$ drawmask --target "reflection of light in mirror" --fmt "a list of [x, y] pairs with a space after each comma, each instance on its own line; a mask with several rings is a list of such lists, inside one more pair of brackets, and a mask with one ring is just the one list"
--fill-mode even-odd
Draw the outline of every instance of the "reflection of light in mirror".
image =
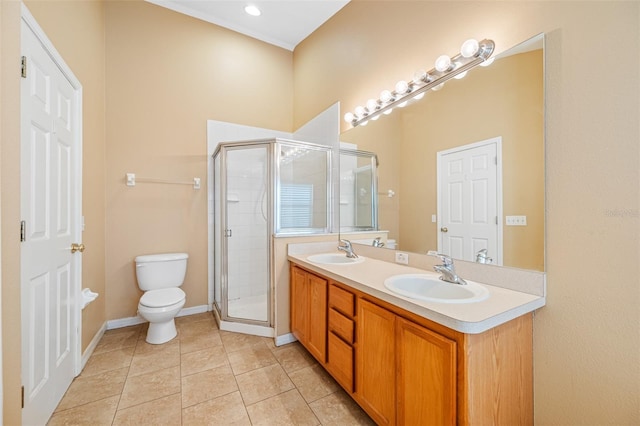
[[423, 93], [420, 93], [412, 98], [414, 100], [419, 100], [423, 98], [425, 94], [425, 92], [421, 92]]
[[494, 62], [495, 58], [496, 57], [492, 57], [480, 64], [480, 66], [485, 67], [489, 66]]
[[385, 111], [382, 113], [386, 115], [392, 114], [390, 113], [394, 110], [393, 109], [389, 109]]
[[460, 79], [464, 78], [467, 74], [467, 71], [464, 72], [459, 74], [454, 77], [456, 79]]
[[355, 109], [355, 115], [359, 118], [361, 118], [365, 116], [365, 111], [364, 107], [360, 106], [357, 106]]
[[444, 83], [442, 83], [438, 85], [433, 87], [432, 89], [433, 91], [437, 91], [441, 90], [444, 86]]
[[344, 114], [344, 120], [349, 122], [351, 121], [355, 118], [353, 113], [349, 112], [348, 112]]
[[408, 101], [405, 101], [399, 104], [398, 105], [399, 108], [403, 108], [407, 105]]

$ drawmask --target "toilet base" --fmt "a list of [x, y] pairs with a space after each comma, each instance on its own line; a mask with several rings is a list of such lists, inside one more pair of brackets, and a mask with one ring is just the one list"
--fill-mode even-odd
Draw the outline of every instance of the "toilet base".
[[146, 342], [152, 344], [162, 344], [167, 342], [171, 340], [177, 336], [177, 332], [175, 324], [174, 318], [172, 318], [168, 321], [160, 322], [150, 322], [146, 338]]

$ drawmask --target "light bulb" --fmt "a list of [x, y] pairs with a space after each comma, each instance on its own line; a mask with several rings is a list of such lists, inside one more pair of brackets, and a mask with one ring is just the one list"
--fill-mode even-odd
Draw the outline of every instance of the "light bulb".
[[438, 91], [443, 88], [445, 83], [441, 83], [437, 85], [432, 88], [433, 91]]
[[366, 107], [369, 113], [371, 113], [375, 111], [377, 109], [378, 103], [375, 99], [369, 99], [366, 104]]
[[426, 71], [422, 69], [418, 69], [414, 74], [413, 82], [415, 83], [419, 83], [428, 81], [428, 75]]
[[451, 67], [452, 63], [451, 64], [451, 59], [449, 56], [445, 55], [441, 55], [436, 59], [435, 64], [435, 69], [440, 72], [450, 71]]
[[378, 120], [380, 117], [380, 115], [376, 115], [374, 116], [369, 120], [373, 121]]
[[380, 100], [382, 103], [386, 103], [390, 102], [393, 98], [393, 97], [390, 91], [386, 90], [383, 90], [380, 94]]
[[401, 80], [397, 82], [395, 86], [395, 92], [398, 94], [405, 94], [408, 90], [408, 84], [406, 81], [402, 80]]
[[361, 118], [365, 116], [365, 111], [364, 107], [360, 106], [357, 106], [354, 111], [356, 116], [356, 117]]
[[390, 113], [394, 110], [391, 108], [388, 109], [383, 112], [383, 114], [387, 115], [392, 114]]
[[460, 79], [464, 78], [467, 74], [468, 71], [465, 71], [459, 74], [454, 77], [456, 79]]
[[414, 100], [419, 100], [423, 98], [425, 94], [425, 92], [422, 92], [413, 97]]
[[494, 62], [495, 58], [496, 57], [492, 57], [486, 60], [481, 63], [480, 62], [480, 66], [485, 67], [490, 65]]
[[368, 120], [366, 120], [360, 123], [358, 124], [361, 126], [366, 126], [368, 124]]
[[399, 108], [403, 108], [407, 105], [407, 101], [403, 101], [405, 102], [402, 102], [397, 105]]
[[355, 118], [353, 113], [349, 112], [346, 112], [344, 116], [344, 120], [349, 123], [351, 123], [354, 119]]
[[479, 43], [477, 40], [473, 39], [467, 39], [462, 45], [460, 51], [461, 55], [465, 58], [470, 58], [474, 56], [478, 53], [479, 49]]

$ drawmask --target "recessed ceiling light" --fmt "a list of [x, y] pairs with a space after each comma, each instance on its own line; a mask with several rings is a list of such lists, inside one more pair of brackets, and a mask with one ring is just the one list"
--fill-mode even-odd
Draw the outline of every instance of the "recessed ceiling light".
[[261, 11], [260, 10], [257, 6], [253, 5], [247, 5], [244, 10], [245, 10], [246, 13], [252, 16], [259, 16], [261, 15]]

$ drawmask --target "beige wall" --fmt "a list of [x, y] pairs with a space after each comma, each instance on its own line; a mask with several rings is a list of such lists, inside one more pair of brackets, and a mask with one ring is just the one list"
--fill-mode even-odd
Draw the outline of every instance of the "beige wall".
[[[221, 28], [142, 1], [123, 2], [111, 1], [106, 3], [106, 77], [107, 81], [106, 220], [106, 258], [107, 320], [135, 316], [140, 295], [135, 278], [134, 257], [141, 254], [164, 252], [186, 252], [190, 255], [184, 289], [187, 295], [186, 307], [207, 305], [207, 164], [206, 119], [212, 119], [291, 132], [292, 124], [292, 53]], [[144, 177], [190, 181], [194, 176], [202, 179], [202, 190], [195, 190], [188, 186], [138, 183], [134, 188], [125, 186], [124, 176], [128, 171]]]
[[410, 78], [417, 68], [429, 68], [432, 60], [442, 53], [454, 53], [467, 37], [495, 39], [499, 52], [538, 33], [547, 32], [546, 161], [546, 267], [548, 279], [548, 305], [536, 313], [534, 339], [535, 420], [537, 424], [640, 424], [640, 339], [638, 302], [640, 298], [639, 187], [639, 56], [628, 52], [639, 52], [640, 3], [630, 2], [375, 2], [355, 0], [301, 44], [294, 53], [294, 126], [304, 122], [323, 106], [338, 99], [346, 112], [402, 79]]

